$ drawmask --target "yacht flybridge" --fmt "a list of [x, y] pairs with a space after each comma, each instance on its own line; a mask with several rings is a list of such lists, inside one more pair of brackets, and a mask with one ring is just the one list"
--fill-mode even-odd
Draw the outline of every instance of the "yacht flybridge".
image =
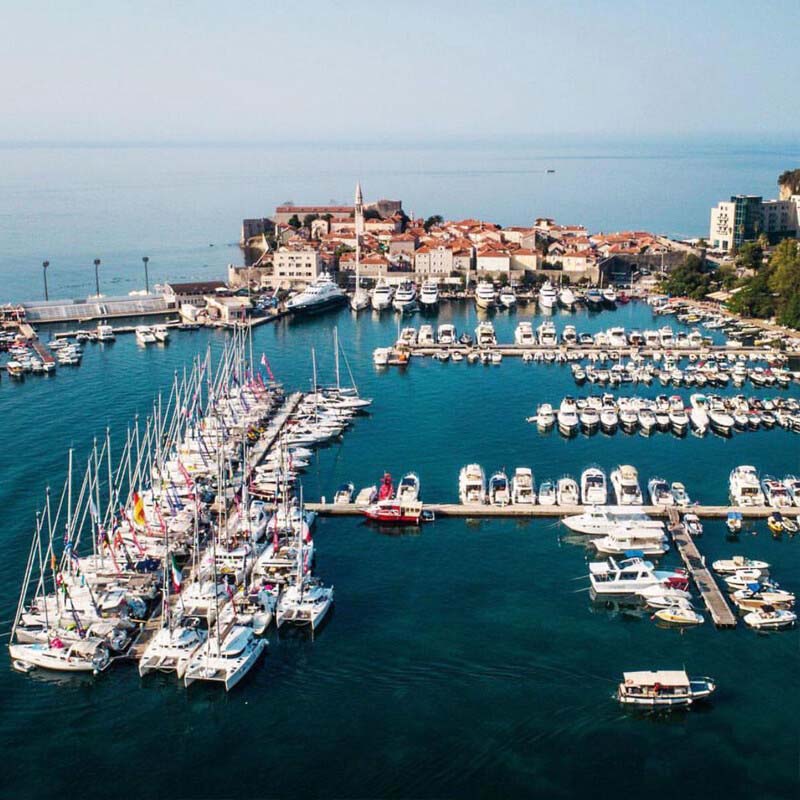
[[480, 281], [477, 286], [475, 292], [475, 303], [478, 308], [486, 310], [494, 308], [496, 300], [494, 287], [489, 281]]
[[435, 280], [427, 279], [422, 285], [419, 297], [419, 304], [425, 309], [435, 309], [439, 301], [439, 287]]
[[416, 287], [412, 281], [404, 281], [396, 290], [392, 304], [395, 310], [402, 314], [414, 311], [417, 307], [417, 292]]
[[544, 283], [539, 292], [538, 299], [539, 306], [545, 311], [549, 311], [555, 308], [558, 296], [556, 290], [549, 280]]
[[391, 306], [394, 296], [394, 289], [381, 277], [373, 290], [371, 300], [373, 309], [377, 311], [385, 310]]

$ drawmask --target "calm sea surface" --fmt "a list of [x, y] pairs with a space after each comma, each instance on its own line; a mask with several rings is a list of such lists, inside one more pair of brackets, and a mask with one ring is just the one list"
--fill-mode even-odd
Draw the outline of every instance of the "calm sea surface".
[[449, 218], [479, 217], [506, 225], [529, 224], [540, 215], [599, 231], [644, 229], [676, 236], [708, 235], [709, 208], [736, 192], [777, 196], [776, 176], [800, 163], [800, 139], [777, 141], [708, 140], [617, 143], [566, 138], [547, 142], [512, 141], [465, 144], [350, 145], [157, 147], [0, 147], [0, 301], [43, 298], [41, 261], [51, 261], [48, 278], [51, 297], [82, 297], [95, 290], [93, 259], [101, 258], [101, 292], [120, 295], [145, 286], [141, 257], [149, 256], [152, 281], [220, 278], [228, 262], [242, 263], [238, 243], [241, 218], [267, 216], [282, 202], [308, 203], [351, 202], [356, 180], [361, 180], [367, 200], [382, 197], [402, 199], [408, 212], [418, 216], [439, 213]]
[[[554, 521], [437, 521], [415, 534], [385, 535], [353, 519], [323, 519], [317, 527], [318, 574], [336, 587], [336, 609], [316, 640], [271, 634], [268, 655], [230, 696], [201, 685], [185, 690], [166, 677], [141, 682], [134, 667], [120, 666], [94, 680], [19, 674], [0, 662], [0, 748], [6, 759], [0, 794], [9, 797], [566, 797], [589, 795], [666, 798], [699, 796], [702, 787], [724, 798], [789, 798], [798, 792], [798, 631], [759, 636], [745, 627], [718, 633], [709, 622], [691, 631], [661, 630], [645, 615], [591, 606], [586, 590], [586, 553]], [[40, 296], [41, 260], [48, 257], [53, 295], [81, 296], [93, 289], [93, 257], [103, 258], [103, 290], [122, 293], [141, 286], [140, 256], [148, 254], [155, 279], [217, 277], [228, 261], [238, 261], [238, 219], [267, 212], [279, 201], [347, 199], [358, 176], [369, 195], [399, 196], [416, 212], [484, 216], [511, 225], [545, 214], [597, 228], [648, 228], [682, 234], [703, 233], [710, 203], [734, 191], [772, 194], [775, 178], [794, 151], [673, 147], [643, 155], [608, 150], [498, 148], [363, 150], [156, 149], [0, 149], [0, 269], [4, 299]], [[396, 338], [396, 318], [343, 312], [261, 327], [254, 333], [256, 354], [266, 353], [277, 376], [291, 389], [309, 387], [313, 346], [323, 379], [333, 380], [332, 326], [337, 325], [361, 393], [374, 398], [370, 416], [358, 419], [341, 443], [321, 450], [304, 482], [307, 497], [330, 496], [342, 480], [373, 484], [384, 471], [418, 471], [426, 499], [455, 501], [459, 467], [476, 460], [488, 470], [530, 465], [539, 481], [599, 464], [609, 470], [621, 462], [637, 465], [643, 483], [653, 475], [684, 481], [694, 499], [724, 503], [730, 469], [745, 462], [777, 476], [800, 471], [800, 437], [780, 430], [682, 441], [669, 435], [559, 438], [524, 422], [540, 402], [593, 391], [575, 388], [568, 369], [507, 359], [497, 368], [416, 360], [406, 372], [375, 372], [370, 352]], [[6, 630], [13, 615], [37, 507], [47, 484], [60, 489], [71, 444], [79, 464], [108, 425], [117, 448], [135, 414], [146, 415], [155, 396], [196, 353], [221, 346], [225, 333], [175, 333], [168, 346], [141, 349], [129, 335], [110, 345], [87, 345], [82, 367], [18, 384], [0, 379], [1, 510], [0, 617]], [[623, 713], [610, 697], [623, 669], [685, 666], [692, 673], [713, 675], [721, 686], [711, 707], [665, 717], [638, 717]], [[767, 559], [784, 587], [800, 590], [800, 539], [773, 540], [762, 524], [731, 545], [720, 523], [708, 523], [700, 547], [709, 560], [736, 553]], [[579, 330], [654, 326], [648, 307], [632, 304], [613, 312], [571, 315]], [[472, 307], [444, 305], [437, 318], [471, 330], [476, 322]], [[494, 316], [499, 339], [510, 342], [515, 326], [530, 310]], [[632, 387], [619, 394], [663, 392]]]
[[[321, 519], [317, 527], [318, 573], [337, 588], [335, 612], [314, 642], [294, 636], [272, 637], [268, 655], [231, 696], [200, 685], [185, 690], [166, 677], [141, 682], [134, 667], [120, 666], [92, 681], [0, 670], [0, 744], [9, 764], [4, 781], [6, 796], [169, 797], [214, 796], [570, 797], [595, 791], [599, 781], [613, 781], [615, 792], [669, 799], [700, 781], [727, 798], [787, 798], [797, 790], [798, 632], [758, 635], [748, 629], [719, 632], [709, 623], [687, 632], [659, 629], [644, 613], [593, 607], [586, 592], [586, 550], [563, 540], [564, 529], [552, 521], [438, 521], [413, 534], [385, 535], [353, 519]], [[610, 469], [622, 461], [638, 466], [643, 484], [653, 474], [685, 482], [692, 496], [707, 503], [725, 502], [730, 468], [745, 462], [778, 476], [798, 470], [798, 437], [780, 430], [701, 440], [667, 435], [562, 438], [539, 433], [523, 420], [540, 403], [576, 391], [568, 368], [507, 360], [495, 368], [417, 360], [404, 372], [378, 372], [371, 366], [371, 349], [396, 337], [395, 316], [363, 314], [358, 321], [346, 310], [311, 319], [262, 327], [255, 334], [255, 353], [267, 352], [273, 369], [292, 388], [307, 388], [311, 374], [310, 349], [316, 349], [322, 379], [333, 380], [332, 327], [336, 324], [361, 392], [375, 400], [369, 417], [359, 418], [342, 443], [320, 451], [304, 482], [307, 497], [331, 496], [339, 482], [374, 483], [383, 472], [418, 471], [427, 499], [456, 501], [458, 468], [477, 460], [488, 470], [531, 465], [538, 479], [578, 473], [591, 462]], [[118, 445], [133, 414], [146, 414], [152, 397], [193, 354], [221, 344], [224, 333], [175, 333], [167, 347], [141, 349], [129, 335], [108, 346], [88, 344], [82, 367], [18, 384], [3, 379], [0, 391], [4, 557], [0, 563], [1, 620], [11, 619], [37, 507], [47, 482], [60, 486], [70, 443], [80, 460], [108, 424]], [[624, 714], [610, 696], [623, 669], [685, 666], [693, 673], [713, 675], [721, 685], [713, 706], [652, 719]], [[708, 523], [700, 546], [709, 559], [737, 553], [767, 559], [785, 587], [800, 588], [800, 541], [773, 540], [762, 523], [735, 545], [726, 540], [722, 523]], [[639, 328], [655, 324], [646, 305], [630, 305], [615, 312], [570, 315], [580, 330], [598, 330], [616, 324]], [[471, 330], [476, 322], [474, 309], [444, 305], [437, 318]], [[523, 309], [494, 317], [499, 339], [510, 342], [516, 322], [531, 315]], [[556, 315], [559, 331], [571, 317]], [[676, 553], [663, 562], [678, 565]]]

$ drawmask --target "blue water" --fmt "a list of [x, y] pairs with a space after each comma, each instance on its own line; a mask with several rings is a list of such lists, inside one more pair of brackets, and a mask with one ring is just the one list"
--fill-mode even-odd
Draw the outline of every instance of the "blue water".
[[248, 146], [72, 146], [0, 147], [0, 301], [43, 298], [41, 261], [50, 260], [48, 279], [51, 297], [83, 297], [95, 290], [93, 260], [101, 258], [101, 291], [110, 296], [144, 288], [143, 256], [150, 256], [151, 283], [221, 277], [228, 263], [241, 263], [238, 242], [242, 217], [268, 216], [279, 203], [350, 202], [356, 180], [361, 180], [367, 200], [383, 197], [401, 198], [407, 211], [421, 217], [439, 213], [449, 218], [479, 217], [506, 225], [528, 225], [538, 216], [555, 217], [559, 222], [585, 225], [592, 231], [643, 229], [675, 236], [708, 236], [709, 208], [734, 193], [777, 195], [776, 176], [800, 162], [798, 139], [614, 141], [567, 137], [556, 140], [521, 140], [441, 143]]
[[[798, 631], [759, 636], [746, 628], [717, 632], [710, 623], [686, 632], [659, 629], [646, 615], [591, 606], [586, 590], [586, 552], [565, 539], [555, 521], [439, 520], [415, 533], [382, 533], [354, 519], [322, 519], [317, 529], [318, 573], [336, 588], [336, 610], [315, 640], [272, 634], [268, 656], [230, 696], [200, 685], [186, 691], [169, 678], [141, 681], [133, 667], [120, 666], [94, 680], [24, 675], [0, 668], [0, 746], [10, 766], [3, 781], [4, 796], [167, 797], [224, 796], [369, 797], [570, 797], [597, 792], [600, 783], [632, 797], [696, 797], [700, 783], [729, 798], [788, 798], [797, 793]], [[311, 319], [279, 322], [255, 330], [254, 349], [267, 354], [273, 370], [291, 389], [308, 387], [314, 346], [322, 380], [333, 380], [332, 327], [336, 324], [360, 391], [374, 400], [370, 416], [358, 419], [341, 443], [321, 450], [304, 482], [307, 497], [330, 496], [342, 480], [373, 484], [383, 472], [418, 471], [428, 500], [455, 500], [458, 470], [467, 461], [479, 461], [488, 469], [531, 465], [538, 479], [579, 473], [588, 463], [637, 465], [642, 481], [655, 474], [684, 481], [694, 499], [724, 503], [729, 469], [743, 462], [778, 475], [798, 471], [798, 436], [781, 430], [702, 439], [666, 435], [563, 438], [540, 434], [524, 420], [540, 402], [592, 391], [575, 387], [568, 367], [528, 365], [510, 357], [494, 368], [415, 359], [406, 371], [377, 371], [371, 364], [372, 348], [392, 342], [397, 332], [395, 317], [341, 311]], [[108, 424], [117, 446], [134, 414], [146, 414], [154, 396], [194, 354], [222, 345], [224, 332], [175, 332], [169, 346], [141, 349], [129, 335], [110, 345], [87, 345], [82, 367], [16, 384], [3, 378], [0, 390], [4, 558], [0, 562], [0, 620], [11, 619], [37, 507], [46, 483], [60, 487], [70, 443], [79, 462]], [[685, 666], [693, 673], [713, 675], [721, 686], [711, 707], [664, 717], [640, 717], [621, 712], [610, 696], [623, 669]], [[800, 588], [800, 540], [773, 540], [761, 523], [732, 545], [719, 523], [708, 523], [700, 545], [709, 560], [736, 552], [767, 559], [783, 586]], [[614, 312], [555, 316], [557, 328], [572, 320], [580, 330], [661, 325], [644, 304], [631, 304]], [[436, 320], [472, 330], [477, 322], [472, 307], [444, 304]], [[516, 322], [531, 315], [523, 309], [493, 316], [500, 341], [510, 341]]]

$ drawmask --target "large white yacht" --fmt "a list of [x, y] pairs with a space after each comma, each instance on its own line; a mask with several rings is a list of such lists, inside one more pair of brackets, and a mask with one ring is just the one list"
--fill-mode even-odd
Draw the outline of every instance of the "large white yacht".
[[427, 309], [433, 309], [438, 305], [439, 299], [439, 289], [438, 285], [435, 281], [428, 279], [423, 282], [419, 297], [419, 301], [420, 305]]
[[490, 321], [486, 320], [479, 322], [475, 330], [475, 344], [480, 347], [491, 346], [496, 344], [496, 336], [494, 327]]
[[465, 505], [480, 504], [484, 504], [486, 497], [486, 483], [485, 474], [483, 468], [478, 464], [473, 463], [465, 466], [461, 469], [459, 477], [459, 495], [461, 503]]
[[517, 302], [517, 298], [513, 288], [508, 285], [501, 288], [498, 298], [499, 304], [505, 308], [509, 309], [515, 306]]
[[417, 295], [416, 286], [410, 281], [404, 281], [397, 289], [394, 296], [393, 305], [394, 309], [402, 313], [410, 312], [416, 307], [417, 301]]
[[372, 306], [374, 310], [381, 311], [391, 306], [394, 295], [394, 289], [381, 278], [377, 283], [372, 293]]
[[650, 519], [639, 510], [631, 507], [624, 510], [608, 509], [596, 507], [582, 514], [569, 516], [562, 519], [563, 524], [574, 532], [581, 533], [591, 536], [604, 536], [621, 527], [664, 530], [664, 525], [662, 521]]
[[608, 493], [606, 477], [603, 471], [597, 467], [589, 467], [582, 472], [580, 484], [581, 484], [581, 502], [585, 505], [606, 505]]
[[656, 571], [651, 563], [640, 558], [631, 558], [618, 562], [610, 557], [607, 562], [593, 562], [589, 564], [590, 571], [589, 575], [592, 588], [596, 595], [625, 595], [636, 594], [639, 590], [659, 584], [670, 579], [677, 579], [685, 576], [680, 573]]
[[658, 557], [666, 553], [669, 549], [666, 536], [663, 531], [656, 529], [620, 527], [603, 537], [595, 539], [591, 542], [598, 554], [610, 556], [623, 556], [630, 551], [634, 551], [645, 556]]
[[477, 307], [483, 309], [489, 309], [495, 307], [495, 293], [494, 286], [489, 281], [480, 281], [477, 285], [475, 292], [475, 302]]
[[295, 312], [309, 312], [318, 311], [331, 306], [343, 303], [348, 299], [345, 292], [337, 286], [328, 273], [322, 272], [318, 278], [301, 292], [289, 299], [286, 303], [287, 310]]
[[521, 346], [535, 346], [536, 340], [531, 321], [521, 321], [517, 326], [515, 330], [515, 344]]
[[549, 320], [545, 320], [538, 326], [537, 330], [539, 343], [541, 346], [552, 347], [557, 346], [557, 335], [555, 326], [553, 322]]
[[557, 305], [557, 292], [549, 280], [544, 283], [539, 292], [538, 301], [541, 308], [545, 310], [551, 310]]
[[611, 472], [610, 478], [612, 486], [614, 490], [618, 505], [641, 505], [643, 502], [642, 492], [638, 480], [638, 473], [635, 467], [628, 465], [622, 465]]
[[730, 497], [735, 506], [764, 506], [766, 502], [755, 466], [744, 465], [734, 468], [730, 474], [729, 481]]
[[451, 345], [456, 344], [456, 329], [454, 325], [450, 323], [444, 323], [439, 326], [437, 332], [437, 340], [440, 345]]

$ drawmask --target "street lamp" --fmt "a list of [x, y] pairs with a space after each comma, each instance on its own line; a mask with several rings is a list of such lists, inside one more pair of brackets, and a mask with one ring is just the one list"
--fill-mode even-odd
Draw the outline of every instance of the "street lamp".
[[98, 269], [101, 263], [101, 260], [96, 258], [93, 263], [95, 268], [96, 286], [96, 296], [98, 297], [100, 296], [99, 279], [99, 273]]
[[149, 294], [149, 288], [148, 267], [149, 257], [145, 256], [141, 258], [144, 264], [145, 275], [146, 287], [146, 294], [150, 295]]
[[44, 285], [45, 301], [48, 301], [49, 297], [48, 295], [47, 276], [47, 269], [50, 263], [48, 260], [42, 262], [43, 271]]

